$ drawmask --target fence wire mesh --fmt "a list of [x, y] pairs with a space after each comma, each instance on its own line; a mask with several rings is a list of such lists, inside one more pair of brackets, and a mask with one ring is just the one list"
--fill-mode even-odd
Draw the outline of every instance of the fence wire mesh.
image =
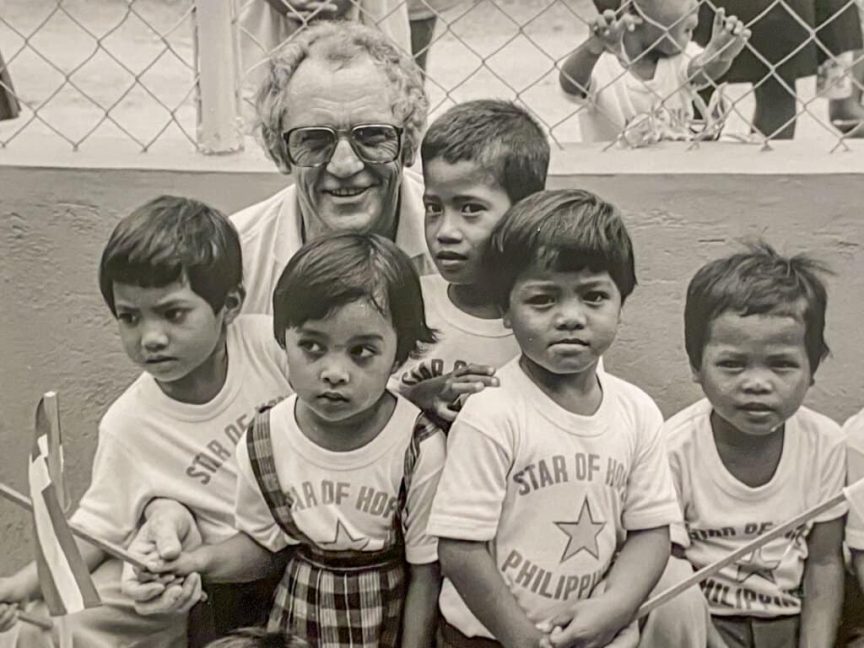
[[[254, 90], [265, 70], [267, 57], [316, 21], [341, 17], [377, 26], [424, 64], [432, 118], [456, 102], [483, 97], [511, 98], [530, 109], [558, 144], [595, 140], [636, 148], [669, 139], [697, 142], [716, 139], [760, 143], [793, 135], [824, 151], [844, 147], [847, 138], [863, 135], [864, 54], [861, 41], [862, 0], [630, 0], [623, 7], [615, 0], [219, 0], [231, 4], [230, 49], [236, 47], [241, 118], [252, 123]], [[0, 80], [0, 93], [22, 106], [19, 118], [0, 122], [0, 145], [8, 146], [28, 130], [47, 130], [76, 148], [96, 134], [121, 135], [145, 150], [158, 141], [179, 138], [200, 146], [200, 114], [208, 110], [196, 85], [211, 65], [225, 66], [225, 61], [198, 60], [198, 13], [192, 0], [6, 0], [0, 11], [0, 50], [8, 75]], [[725, 76], [715, 73], [736, 45], [717, 52], [718, 33], [711, 41], [716, 9], [739, 15], [750, 35]]]

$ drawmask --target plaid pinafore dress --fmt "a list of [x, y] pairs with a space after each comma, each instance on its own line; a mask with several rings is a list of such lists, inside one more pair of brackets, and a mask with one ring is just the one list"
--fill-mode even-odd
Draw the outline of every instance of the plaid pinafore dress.
[[247, 434], [248, 455], [259, 487], [276, 522], [285, 533], [300, 542], [277, 589], [268, 624], [269, 630], [288, 630], [310, 642], [313, 647], [339, 648], [394, 647], [399, 644], [402, 612], [406, 588], [406, 571], [403, 522], [406, 498], [422, 440], [440, 429], [422, 415], [418, 416], [405, 454], [403, 476], [398, 495], [398, 504], [394, 519], [393, 544], [377, 552], [323, 550], [297, 527], [292, 515], [291, 504], [280, 486], [273, 456], [270, 432], [270, 410], [257, 414]]

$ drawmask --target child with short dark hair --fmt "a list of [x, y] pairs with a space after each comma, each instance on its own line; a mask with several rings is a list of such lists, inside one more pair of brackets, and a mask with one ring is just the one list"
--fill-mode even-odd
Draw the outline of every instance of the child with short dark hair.
[[420, 278], [428, 321], [439, 333], [439, 340], [422, 358], [403, 367], [393, 385], [420, 408], [442, 420], [451, 422], [465, 397], [497, 382], [494, 371], [518, 354], [518, 347], [510, 331], [503, 326], [499, 307], [491, 298], [483, 258], [493, 228], [513, 203], [544, 188], [551, 147], [540, 125], [522, 108], [508, 101], [486, 99], [459, 103], [432, 122], [421, 145], [425, 190], [424, 194], [427, 247], [440, 273]]
[[410, 402], [386, 390], [389, 376], [424, 344], [434, 341], [434, 334], [426, 324], [418, 276], [408, 258], [391, 242], [377, 235], [338, 234], [308, 243], [290, 260], [275, 289], [273, 331], [286, 356], [295, 395], [256, 417], [236, 451], [239, 470], [235, 515], [238, 533], [227, 541], [182, 554], [178, 560], [153, 566], [155, 572], [198, 573], [211, 580], [235, 579], [267, 563], [271, 553], [296, 545], [278, 590], [267, 628], [287, 630], [322, 647], [354, 645], [431, 646], [439, 584], [436, 539], [425, 532], [426, 522], [444, 458], [444, 435]]
[[[694, 377], [707, 397], [681, 411], [665, 424], [670, 459], [684, 517], [684, 527], [673, 527], [673, 540], [696, 569], [707, 566], [761, 534], [842, 491], [845, 476], [844, 438], [836, 422], [801, 405], [828, 348], [824, 339], [827, 292], [819, 275], [826, 268], [803, 254], [785, 258], [762, 241], [741, 252], [710, 262], [699, 269], [688, 286], [685, 310], [685, 344]], [[770, 542], [702, 583], [715, 628], [729, 647], [800, 646], [834, 646], [842, 600], [844, 576], [842, 549], [845, 503], [817, 516], [795, 531]]]
[[664, 570], [669, 554], [669, 525], [681, 519], [661, 437], [662, 415], [650, 397], [635, 386], [596, 370], [600, 358], [615, 338], [623, 304], [636, 285], [633, 247], [617, 209], [593, 194], [575, 189], [538, 192], [518, 202], [496, 226], [489, 247], [489, 267], [495, 268], [493, 292], [520, 347], [522, 354], [499, 371], [501, 386], [470, 397], [455, 421], [448, 437], [448, 455], [427, 531], [439, 538], [439, 555], [446, 579], [440, 600], [444, 646], [488, 645], [492, 639], [506, 646], [549, 645], [635, 645], [634, 614]]
[[[194, 515], [204, 542], [217, 542], [232, 535], [237, 468], [233, 458], [235, 444], [259, 405], [275, 403], [291, 392], [281, 351], [272, 339], [269, 316], [238, 316], [243, 299], [241, 248], [236, 230], [220, 212], [198, 201], [164, 195], [141, 206], [118, 223], [104, 249], [99, 267], [99, 284], [106, 304], [115, 318], [126, 354], [144, 372], [116, 399], [101, 420], [91, 482], [71, 520], [95, 536], [121, 545], [128, 542], [145, 516], [145, 509], [154, 498], [169, 498], [184, 504]], [[139, 616], [119, 590], [121, 564], [90, 544], [80, 542], [81, 553], [91, 570], [105, 605], [69, 616], [74, 640], [81, 645], [186, 645], [185, 615]], [[0, 601], [19, 601], [39, 594], [35, 565], [30, 565], [11, 577], [0, 580]], [[196, 575], [182, 582], [182, 600], [192, 605], [201, 586]], [[255, 621], [255, 607], [233, 619], [222, 619], [228, 629]], [[272, 591], [247, 599], [247, 605], [261, 605]]]
[[219, 639], [208, 644], [206, 648], [308, 648], [310, 644], [290, 633], [276, 632], [270, 632], [261, 627], [249, 627], [238, 629]]

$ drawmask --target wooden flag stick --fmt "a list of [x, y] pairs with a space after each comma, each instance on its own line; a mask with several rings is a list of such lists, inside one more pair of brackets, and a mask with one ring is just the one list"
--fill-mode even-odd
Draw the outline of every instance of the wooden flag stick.
[[[147, 569], [141, 558], [135, 556], [116, 544], [103, 540], [92, 535], [88, 532], [75, 525], [70, 522], [69, 527], [74, 535], [90, 543], [113, 557], [130, 564], [141, 570], [146, 571]], [[8, 486], [0, 482], [0, 497], [4, 498], [28, 510], [32, 510], [32, 504], [29, 498]]]
[[689, 577], [655, 596], [642, 605], [637, 612], [637, 618], [641, 618], [681, 593], [720, 571], [724, 567], [751, 553], [771, 541], [798, 527], [821, 513], [834, 507], [843, 502], [846, 497], [845, 492], [840, 492], [829, 499], [812, 507], [786, 522], [771, 529], [716, 562], [710, 564], [695, 572]]
[[49, 475], [56, 488], [57, 497], [62, 511], [68, 512], [70, 506], [69, 493], [63, 471], [62, 436], [60, 421], [58, 395], [54, 390], [43, 393], [42, 400], [45, 414], [48, 422], [47, 439], [47, 462]]

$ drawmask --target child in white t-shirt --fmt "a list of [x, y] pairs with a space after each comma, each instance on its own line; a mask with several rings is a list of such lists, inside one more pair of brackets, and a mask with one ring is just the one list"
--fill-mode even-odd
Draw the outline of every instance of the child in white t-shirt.
[[[228, 220], [216, 210], [194, 200], [164, 196], [144, 204], [118, 223], [103, 251], [99, 272], [101, 293], [119, 327], [120, 337], [128, 357], [144, 371], [111, 406], [101, 420], [91, 482], [71, 520], [94, 536], [122, 545], [131, 539], [153, 498], [167, 498], [181, 502], [195, 515], [202, 540], [213, 543], [233, 535], [234, 501], [237, 473], [233, 449], [258, 407], [274, 403], [290, 394], [282, 352], [272, 338], [272, 321], [266, 316], [238, 316], [243, 299], [241, 250], [238, 235]], [[120, 563], [84, 541], [78, 544], [106, 604], [68, 617], [75, 645], [98, 646], [137, 645], [186, 646], [186, 615], [139, 616], [119, 590]], [[0, 601], [15, 602], [39, 595], [35, 566], [30, 565], [11, 577], [0, 580]], [[238, 610], [221, 607], [222, 617], [214, 622], [224, 629], [257, 622], [256, 609]], [[195, 575], [177, 583], [183, 601], [193, 604], [201, 585]], [[244, 587], [249, 605], [263, 605], [273, 590], [257, 592]], [[21, 637], [24, 645], [39, 645], [50, 638], [44, 634], [39, 637]]]
[[496, 385], [495, 370], [517, 355], [519, 348], [511, 332], [503, 324], [500, 311], [489, 289], [483, 258], [493, 228], [514, 202], [544, 188], [550, 155], [548, 140], [536, 121], [523, 109], [510, 102], [498, 100], [476, 100], [457, 104], [434, 121], [426, 132], [421, 147], [424, 177], [425, 230], [427, 247], [440, 274], [420, 278], [428, 324], [438, 332], [438, 340], [419, 360], [407, 362], [394, 377], [394, 387], [422, 409], [444, 421], [452, 421], [465, 397], [489, 385]]
[[411, 403], [385, 389], [391, 373], [423, 344], [435, 340], [426, 324], [418, 276], [407, 256], [390, 241], [379, 236], [347, 233], [326, 236], [302, 247], [283, 270], [274, 294], [274, 333], [285, 352], [295, 395], [257, 416], [237, 448], [238, 479], [235, 514], [236, 536], [180, 555], [176, 561], [155, 563], [152, 571], [182, 575], [197, 572], [212, 581], [241, 578], [268, 565], [271, 555], [289, 546], [296, 546], [277, 590], [267, 629], [289, 631], [321, 648], [344, 646], [432, 646], [439, 580], [436, 539], [426, 533], [426, 523], [444, 459], [444, 434]]
[[692, 34], [698, 22], [698, 0], [633, 0], [621, 14], [611, 10], [603, 11], [592, 23], [590, 36], [564, 62], [559, 77], [560, 86], [568, 96], [587, 104], [579, 113], [583, 142], [615, 140], [629, 124], [639, 117], [663, 112], [662, 118], [674, 126], [688, 129], [693, 118], [693, 102], [698, 88], [708, 85], [725, 73], [750, 36], [749, 30], [735, 16], [725, 17], [722, 9], [716, 13], [711, 40], [703, 51], [692, 43]]
[[521, 355], [499, 371], [501, 386], [474, 395], [466, 402], [449, 433], [447, 459], [429, 522], [429, 533], [438, 536], [441, 565], [446, 578], [440, 600], [443, 646], [489, 645], [492, 640], [506, 646], [553, 645], [636, 646], [635, 613], [661, 575], [669, 557], [669, 525], [681, 520], [661, 435], [662, 415], [652, 399], [637, 387], [596, 370], [600, 358], [615, 339], [623, 303], [636, 284], [632, 244], [616, 208], [591, 194], [577, 189], [538, 192], [518, 202], [496, 226], [490, 242], [488, 263], [498, 270], [493, 291], [521, 349]]
[[[694, 377], [707, 397], [676, 414], [664, 425], [673, 473], [684, 518], [684, 527], [673, 527], [673, 540], [696, 570], [712, 563], [767, 531], [840, 492], [844, 485], [846, 456], [843, 436], [836, 422], [801, 405], [828, 348], [823, 338], [827, 295], [818, 273], [820, 266], [805, 256], [783, 257], [763, 242], [748, 250], [710, 262], [697, 271], [688, 288], [685, 309], [685, 343]], [[717, 631], [729, 647], [834, 646], [843, 595], [844, 571], [842, 550], [845, 504], [838, 505], [732, 564], [701, 584]]]

